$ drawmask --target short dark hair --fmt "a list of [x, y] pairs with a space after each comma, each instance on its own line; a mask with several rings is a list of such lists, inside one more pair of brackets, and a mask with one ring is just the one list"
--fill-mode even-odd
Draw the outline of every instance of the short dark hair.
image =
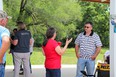
[[93, 26], [93, 23], [89, 21], [84, 24], [91, 24], [89, 25]]
[[21, 24], [25, 24], [21, 21], [17, 21], [16, 23], [18, 24], [16, 25]]
[[20, 26], [20, 29], [25, 29], [26, 25], [21, 21], [19, 21], [18, 20], [17, 25]]
[[17, 28], [14, 28], [13, 31], [16, 30], [17, 32]]

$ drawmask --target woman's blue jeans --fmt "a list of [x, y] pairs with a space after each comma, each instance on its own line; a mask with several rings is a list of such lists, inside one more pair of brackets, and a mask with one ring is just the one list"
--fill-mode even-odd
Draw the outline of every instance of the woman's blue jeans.
[[61, 77], [61, 73], [60, 69], [47, 69], [46, 67], [46, 77]]

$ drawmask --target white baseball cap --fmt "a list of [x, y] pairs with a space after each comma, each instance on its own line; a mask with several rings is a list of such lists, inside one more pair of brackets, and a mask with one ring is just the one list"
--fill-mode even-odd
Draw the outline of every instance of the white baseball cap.
[[7, 13], [5, 11], [1, 10], [0, 11], [0, 18], [6, 18], [11, 19], [12, 17], [7, 15]]

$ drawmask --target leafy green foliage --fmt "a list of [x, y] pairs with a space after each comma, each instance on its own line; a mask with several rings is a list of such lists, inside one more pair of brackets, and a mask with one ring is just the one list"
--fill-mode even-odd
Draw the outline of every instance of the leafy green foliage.
[[[76, 29], [76, 25], [75, 22], [76, 20], [80, 21], [82, 19], [81, 17], [81, 13], [80, 9], [81, 9], [80, 5], [75, 1], [71, 0], [17, 0], [19, 1], [15, 0], [4, 0], [4, 5], [6, 9], [5, 9], [8, 13], [10, 15], [13, 17], [12, 21], [9, 22], [9, 26], [13, 26], [16, 25], [16, 21], [24, 21], [26, 24], [28, 29], [31, 30], [33, 36], [34, 34], [36, 37], [34, 37], [35, 39], [42, 40], [45, 36], [45, 32], [48, 27], [55, 27], [58, 33], [57, 38], [58, 40], [62, 40], [64, 38], [70, 33], [74, 33]], [[38, 38], [38, 37], [41, 37], [42, 38]], [[38, 42], [40, 41], [35, 40]], [[13, 3], [12, 5], [10, 4]], [[37, 36], [38, 35], [38, 36], [37, 38]]]
[[103, 46], [107, 46], [108, 48], [109, 44], [109, 13], [108, 8], [109, 10], [109, 5], [105, 4], [98, 3], [86, 2], [81, 2], [80, 5], [82, 6], [83, 14], [83, 19], [81, 23], [79, 24], [82, 26], [78, 26], [77, 29], [79, 29], [78, 32], [79, 32], [83, 31], [83, 27], [85, 22], [89, 21], [93, 22], [93, 30], [98, 33], [98, 34], [100, 37], [103, 44]]
[[37, 41], [35, 45], [40, 47], [45, 37], [45, 33], [47, 28], [50, 27], [55, 27], [57, 31], [57, 40], [60, 41], [62, 40], [63, 44], [65, 43], [65, 40], [67, 36], [71, 36], [74, 38], [72, 43], [70, 44], [71, 46], [69, 47], [73, 47], [74, 45], [74, 41], [77, 35], [78, 34], [83, 31], [83, 26], [86, 21], [92, 21], [94, 25], [93, 27], [95, 32], [97, 32], [101, 39], [103, 43], [103, 46], [109, 46], [109, 9], [109, 5], [105, 4], [88, 2], [82, 2], [79, 0], [3, 0], [4, 6], [4, 10], [7, 11], [8, 15], [12, 16], [12, 18], [10, 21], [9, 19], [8, 28], [11, 30], [16, 27], [17, 27], [16, 24], [17, 21], [22, 21], [26, 23], [27, 27], [31, 32], [35, 40], [36, 41]]

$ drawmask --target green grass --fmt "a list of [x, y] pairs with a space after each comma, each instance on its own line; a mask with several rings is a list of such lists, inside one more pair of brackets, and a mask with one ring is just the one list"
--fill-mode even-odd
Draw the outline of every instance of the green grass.
[[[62, 64], [76, 64], [77, 63], [77, 59], [75, 55], [75, 49], [73, 48], [68, 48], [65, 53], [62, 57]], [[45, 59], [42, 53], [41, 48], [34, 47], [34, 50], [32, 55], [31, 56], [31, 63], [34, 65], [39, 65], [44, 64], [44, 61]], [[107, 48], [102, 48], [102, 49], [96, 60], [97, 61], [98, 60], [102, 60], [103, 62], [103, 54], [106, 52]], [[7, 51], [7, 57], [6, 61], [7, 65], [12, 65], [13, 64], [12, 61], [12, 56], [10, 53], [9, 55]]]

